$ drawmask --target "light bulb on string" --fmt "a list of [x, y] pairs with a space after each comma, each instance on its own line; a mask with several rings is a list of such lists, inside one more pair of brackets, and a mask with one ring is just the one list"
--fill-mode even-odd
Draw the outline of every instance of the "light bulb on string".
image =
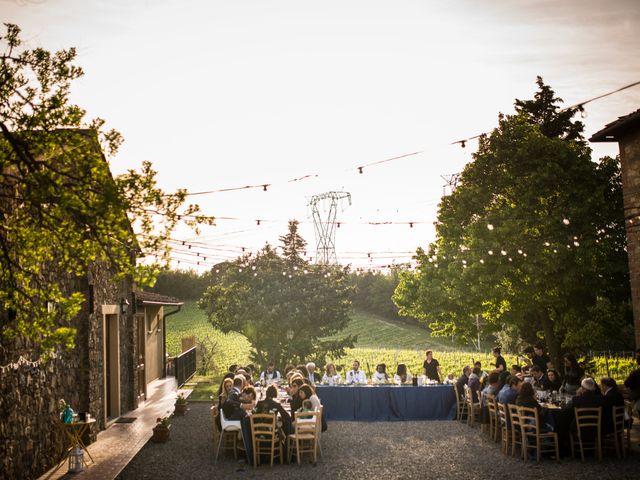
[[492, 250], [488, 250], [488, 254], [491, 255], [493, 255], [494, 252]]
[[494, 226], [491, 224], [487, 224], [487, 229], [491, 231], [494, 230]]
[[564, 218], [562, 222], [563, 222], [564, 225], [568, 225], [570, 224], [570, 220], [568, 218]]

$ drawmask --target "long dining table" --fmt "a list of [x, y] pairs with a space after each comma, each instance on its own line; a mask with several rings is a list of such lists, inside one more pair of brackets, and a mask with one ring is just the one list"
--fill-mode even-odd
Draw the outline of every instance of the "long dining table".
[[324, 408], [324, 414], [327, 420], [350, 421], [395, 421], [418, 420], [454, 420], [456, 411], [456, 402], [454, 388], [450, 385], [438, 385], [420, 386], [404, 385], [400, 386], [392, 385], [345, 385], [333, 386], [319, 385], [316, 390]]

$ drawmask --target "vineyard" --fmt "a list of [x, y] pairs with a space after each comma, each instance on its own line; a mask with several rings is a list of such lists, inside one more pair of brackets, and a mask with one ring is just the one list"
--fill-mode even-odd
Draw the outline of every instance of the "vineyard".
[[[410, 371], [414, 374], [421, 371], [426, 349], [434, 350], [434, 357], [439, 361], [443, 375], [452, 373], [457, 377], [465, 365], [473, 365], [473, 361], [481, 361], [484, 371], [491, 371], [494, 358], [490, 353], [473, 351], [464, 351], [443, 339], [431, 337], [427, 330], [418, 326], [392, 322], [376, 316], [356, 311], [346, 333], [359, 335], [356, 348], [347, 350], [347, 355], [340, 359], [332, 359], [340, 371], [344, 372], [350, 369], [352, 360], [358, 359], [361, 363], [363, 370], [369, 374], [373, 372], [377, 363], [386, 363], [389, 372], [395, 372], [397, 363], [405, 363]], [[199, 310], [194, 302], [186, 302], [181, 312], [167, 319], [167, 348], [170, 356], [180, 353], [182, 337], [194, 335], [198, 340], [212, 346], [212, 360], [208, 375], [214, 378], [221, 376], [230, 364], [244, 364], [249, 362], [250, 344], [243, 335], [236, 333], [224, 334], [211, 326], [203, 312]], [[634, 367], [635, 363], [631, 354], [623, 356], [609, 355], [604, 352], [593, 352], [582, 358], [589, 373], [596, 376], [610, 375], [618, 380], [623, 380]], [[504, 354], [508, 365], [517, 364], [517, 356]]]

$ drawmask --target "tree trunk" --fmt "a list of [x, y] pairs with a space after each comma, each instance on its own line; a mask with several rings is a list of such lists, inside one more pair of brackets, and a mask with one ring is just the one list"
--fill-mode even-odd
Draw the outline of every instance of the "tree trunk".
[[554, 330], [554, 322], [550, 317], [547, 309], [539, 311], [539, 317], [543, 330], [546, 345], [548, 349], [551, 361], [556, 369], [561, 370], [562, 366], [562, 358], [559, 339], [556, 336]]

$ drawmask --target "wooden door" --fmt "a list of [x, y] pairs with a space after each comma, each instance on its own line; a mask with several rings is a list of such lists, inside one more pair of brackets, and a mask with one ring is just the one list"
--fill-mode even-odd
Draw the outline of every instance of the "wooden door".
[[146, 359], [146, 329], [145, 314], [136, 314], [137, 334], [137, 363], [136, 367], [138, 378], [138, 390], [137, 395], [139, 403], [145, 402], [147, 393], [146, 388], [145, 357]]

